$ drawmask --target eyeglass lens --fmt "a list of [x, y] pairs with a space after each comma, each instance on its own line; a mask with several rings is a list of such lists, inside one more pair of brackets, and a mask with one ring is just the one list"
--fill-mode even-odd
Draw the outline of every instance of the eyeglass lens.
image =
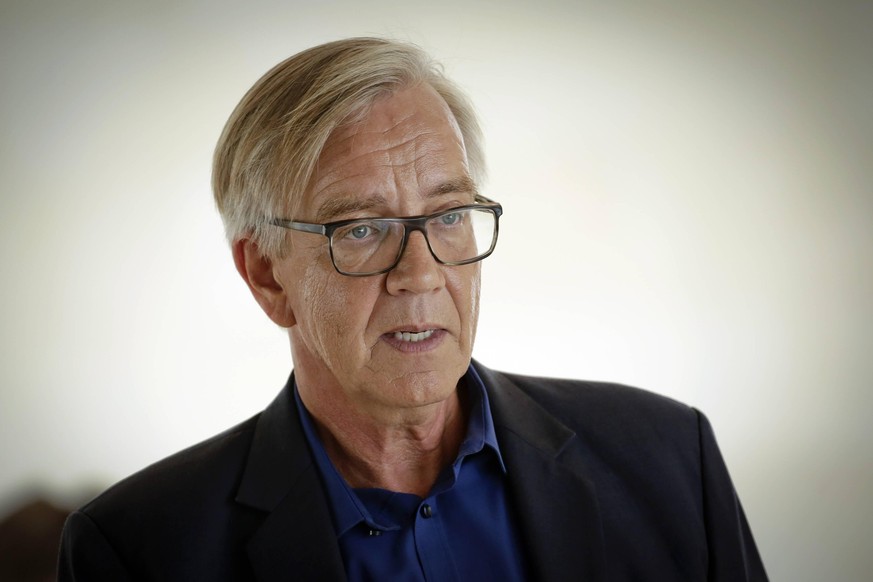
[[[400, 253], [404, 234], [404, 222], [381, 219], [366, 219], [342, 226], [333, 232], [331, 242], [334, 263], [340, 271], [348, 273], [369, 273], [381, 271], [394, 265]], [[461, 209], [446, 212], [430, 218], [426, 223], [425, 228], [431, 251], [441, 262], [448, 263], [470, 262], [488, 253], [494, 244], [496, 220], [494, 213], [486, 209]]]

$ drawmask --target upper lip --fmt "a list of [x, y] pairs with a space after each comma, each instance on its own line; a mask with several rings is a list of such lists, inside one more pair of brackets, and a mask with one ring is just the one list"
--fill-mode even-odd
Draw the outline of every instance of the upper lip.
[[398, 332], [420, 333], [425, 331], [442, 329], [440, 325], [428, 323], [426, 324], [415, 324], [401, 325], [384, 332], [387, 334], [392, 334]]

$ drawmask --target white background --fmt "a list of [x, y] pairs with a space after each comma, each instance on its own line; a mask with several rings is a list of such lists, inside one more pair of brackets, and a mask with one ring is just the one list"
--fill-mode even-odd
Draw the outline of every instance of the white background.
[[101, 486], [258, 412], [282, 386], [291, 367], [287, 339], [259, 310], [233, 268], [209, 189], [211, 153], [224, 121], [245, 90], [274, 63], [310, 45], [351, 35], [387, 35], [419, 43], [445, 63], [448, 73], [470, 92], [484, 121], [492, 178], [483, 191], [506, 207], [498, 250], [484, 265], [483, 308], [475, 356], [492, 367], [526, 373], [617, 381], [638, 385], [702, 408], [711, 419], [773, 580], [860, 580], [873, 569], [873, 462], [871, 412], [873, 288], [873, 9], [863, 2], [427, 2], [270, 2], [237, 6], [205, 1], [130, 3], [53, 1], [0, 3], [0, 266], [0, 497], [11, 499], [35, 488], [62, 500]]

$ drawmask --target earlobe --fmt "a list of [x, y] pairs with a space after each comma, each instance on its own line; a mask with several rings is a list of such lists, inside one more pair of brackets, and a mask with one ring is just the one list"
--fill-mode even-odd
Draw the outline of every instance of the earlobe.
[[289, 304], [289, 299], [281, 281], [277, 279], [274, 270], [274, 263], [270, 258], [263, 256], [255, 242], [248, 238], [243, 238], [233, 241], [232, 250], [235, 266], [240, 275], [246, 283], [254, 297], [263, 310], [274, 323], [283, 327], [292, 327], [296, 322], [292, 310]]

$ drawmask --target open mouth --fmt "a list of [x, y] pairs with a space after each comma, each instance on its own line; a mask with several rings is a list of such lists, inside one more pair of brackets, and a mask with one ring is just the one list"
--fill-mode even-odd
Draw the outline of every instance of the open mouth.
[[395, 340], [414, 343], [428, 339], [433, 334], [435, 330], [431, 329], [420, 332], [397, 331], [393, 333], [393, 337]]

